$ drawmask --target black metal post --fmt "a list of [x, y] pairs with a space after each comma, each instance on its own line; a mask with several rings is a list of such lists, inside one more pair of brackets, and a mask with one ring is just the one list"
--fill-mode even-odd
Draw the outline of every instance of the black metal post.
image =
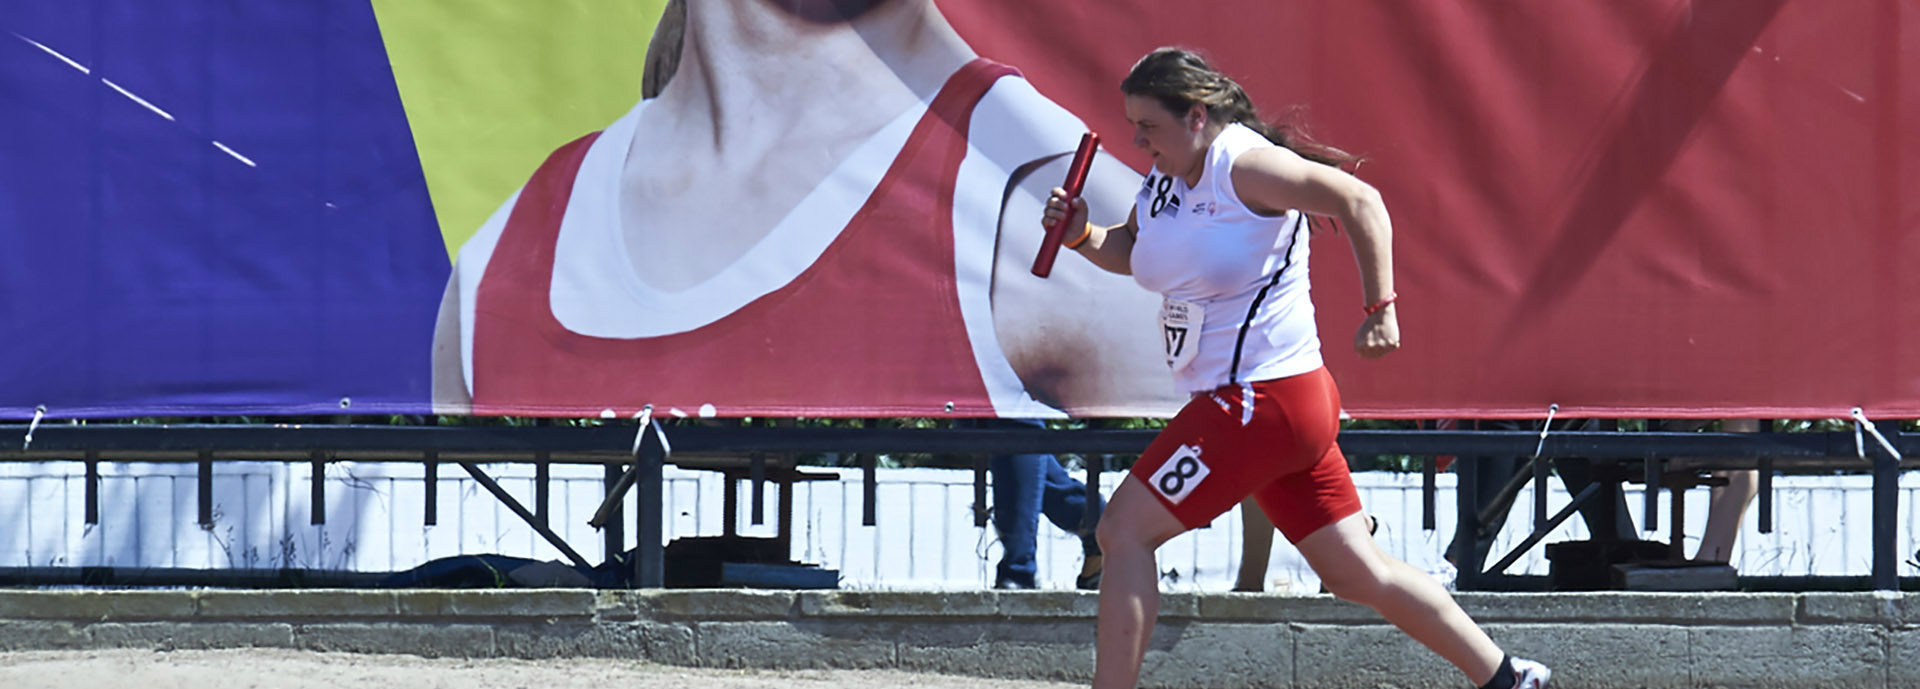
[[1765, 534], [1773, 533], [1774, 523], [1773, 475], [1774, 471], [1774, 462], [1772, 456], [1759, 456], [1757, 463], [1758, 493], [1758, 532]]
[[982, 455], [973, 455], [973, 461], [974, 480], [973, 487], [974, 527], [983, 529], [988, 523], [988, 479], [989, 457]]
[[871, 527], [877, 525], [877, 468], [878, 458], [876, 454], [870, 453], [859, 454], [863, 477], [862, 486], [863, 526]]
[[1548, 520], [1547, 509], [1548, 484], [1550, 459], [1543, 457], [1535, 457], [1533, 464], [1533, 499], [1534, 527], [1536, 531], [1545, 529]]
[[538, 524], [543, 527], [549, 526], [550, 452], [535, 452], [535, 518]]
[[776, 545], [783, 558], [792, 558], [792, 537], [794, 525], [794, 511], [796, 496], [795, 484], [798, 478], [797, 474], [778, 483], [779, 522], [776, 528]]
[[1086, 467], [1086, 501], [1087, 509], [1083, 511], [1081, 529], [1083, 533], [1094, 533], [1097, 528], [1098, 515], [1092, 507], [1100, 505], [1102, 498], [1101, 477], [1105, 470], [1106, 462], [1105, 454], [1083, 454]]
[[[614, 562], [625, 549], [624, 523], [621, 513], [623, 506], [622, 501], [616, 500], [611, 505], [605, 506], [607, 518], [599, 526], [603, 533], [606, 562]], [[604, 466], [603, 487], [610, 496], [626, 474], [625, 464], [611, 463]]]
[[[1619, 513], [1625, 503], [1621, 496], [1627, 477], [1626, 470], [1616, 457], [1592, 458], [1594, 484], [1601, 487], [1594, 499], [1598, 502], [1601, 523], [1607, 525], [1604, 529], [1589, 535], [1594, 540], [1607, 544], [1617, 543], [1623, 539], [1618, 527], [1621, 517]], [[1601, 419], [1597, 430], [1605, 432], [1619, 432], [1619, 419]], [[1626, 536], [1630, 538], [1634, 535], [1630, 527]]]
[[98, 452], [89, 450], [84, 453], [85, 478], [84, 523], [90, 525], [95, 525], [99, 523], [99, 494], [100, 490], [99, 457]]
[[[1897, 567], [1899, 563], [1895, 542], [1898, 523], [1898, 491], [1899, 463], [1895, 456], [1874, 441], [1868, 451], [1874, 462], [1872, 495], [1873, 509], [1873, 577], [1875, 589], [1881, 591], [1898, 591], [1899, 587]], [[1891, 440], [1900, 438], [1897, 421], [1883, 420], [1874, 424], [1881, 434]]]
[[1478, 511], [1477, 478], [1480, 469], [1476, 457], [1458, 456], [1455, 463], [1456, 481], [1456, 505], [1457, 519], [1454, 541], [1454, 561], [1457, 569], [1456, 588], [1460, 590], [1474, 590], [1481, 584], [1484, 561], [1475, 544], [1475, 535], [1481, 527]]
[[424, 468], [423, 487], [424, 491], [423, 508], [423, 523], [427, 526], [437, 525], [437, 493], [438, 453], [434, 451], [426, 451], [424, 455]]
[[755, 452], [750, 455], [749, 470], [749, 478], [751, 493], [751, 508], [750, 524], [757, 526], [764, 524], [766, 469], [766, 453]]
[[1644, 460], [1643, 469], [1643, 477], [1645, 482], [1643, 523], [1642, 531], [1646, 533], [1657, 533], [1659, 520], [1658, 511], [1658, 499], [1663, 460], [1655, 457], [1648, 457]]
[[1684, 532], [1686, 521], [1686, 511], [1685, 496], [1688, 489], [1687, 478], [1668, 488], [1670, 496], [1669, 533], [1668, 552], [1674, 561], [1686, 560]]
[[1422, 528], [1426, 531], [1434, 531], [1437, 527], [1437, 457], [1427, 455], [1422, 462]]
[[[1599, 488], [1594, 499], [1598, 501], [1600, 517], [1599, 522], [1607, 526], [1597, 532], [1589, 534], [1593, 540], [1605, 543], [1616, 543], [1622, 540], [1619, 528], [1620, 518], [1619, 512], [1624, 503], [1620, 495], [1624, 483], [1627, 477], [1626, 471], [1617, 460], [1613, 459], [1594, 460], [1594, 479], [1591, 485]], [[1630, 528], [1627, 536], [1632, 537]]]
[[644, 443], [636, 459], [639, 464], [637, 483], [638, 498], [635, 523], [637, 552], [634, 560], [635, 586], [641, 588], [660, 588], [664, 587], [663, 474], [665, 448], [658, 441]]
[[198, 456], [198, 465], [196, 469], [197, 487], [197, 523], [203, 529], [210, 529], [214, 527], [213, 508], [213, 471], [212, 464], [214, 454], [210, 451], [201, 451]]
[[324, 525], [326, 516], [325, 489], [325, 469], [327, 460], [325, 451], [312, 451], [310, 455], [311, 478], [310, 485], [311, 516], [310, 523], [314, 525]]
[[722, 479], [725, 485], [723, 491], [723, 536], [733, 537], [738, 535], [739, 487], [739, 480], [736, 475], [730, 473], [722, 472]]

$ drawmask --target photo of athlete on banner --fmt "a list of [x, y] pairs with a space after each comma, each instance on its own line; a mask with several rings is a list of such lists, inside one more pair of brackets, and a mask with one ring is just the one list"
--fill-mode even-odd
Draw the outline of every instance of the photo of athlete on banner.
[[[1153, 323], [1157, 298], [1127, 280], [1076, 261], [1044, 281], [1027, 273], [1039, 244], [1030, 224], [1087, 126], [1028, 84], [1016, 69], [975, 55], [931, 0], [862, 3], [670, 2], [649, 49], [643, 100], [622, 118], [557, 150], [459, 252], [435, 332], [435, 402], [441, 412], [576, 414], [655, 407], [728, 416], [780, 414], [1013, 416], [1110, 415], [1178, 406]], [[1139, 175], [1102, 155], [1085, 193], [1117, 208], [1139, 184]]]

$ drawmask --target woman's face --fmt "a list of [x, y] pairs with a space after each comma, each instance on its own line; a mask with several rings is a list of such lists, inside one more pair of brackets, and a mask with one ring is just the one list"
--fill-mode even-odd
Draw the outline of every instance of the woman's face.
[[1200, 139], [1204, 122], [1204, 109], [1197, 105], [1184, 116], [1173, 114], [1156, 97], [1139, 95], [1126, 95], [1125, 102], [1126, 115], [1133, 126], [1133, 144], [1151, 155], [1155, 167], [1168, 174], [1183, 174], [1192, 168], [1197, 158], [1204, 152], [1205, 144]]

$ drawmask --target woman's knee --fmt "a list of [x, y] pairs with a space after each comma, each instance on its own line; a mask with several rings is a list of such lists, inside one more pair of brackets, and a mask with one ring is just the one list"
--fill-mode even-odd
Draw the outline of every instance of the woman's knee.
[[1119, 518], [1109, 513], [1096, 526], [1096, 540], [1103, 553], [1121, 553], [1140, 549], [1144, 540], [1137, 527], [1129, 524], [1129, 520]]
[[1123, 482], [1102, 510], [1095, 534], [1096, 540], [1106, 554], [1125, 553], [1140, 550], [1152, 551], [1164, 542], [1185, 531], [1187, 527], [1137, 481], [1129, 479]]
[[1181, 528], [1177, 523], [1165, 524], [1154, 524], [1134, 514], [1119, 510], [1109, 509], [1104, 511], [1095, 531], [1096, 539], [1103, 553], [1112, 554], [1155, 550], [1162, 543], [1180, 532]]

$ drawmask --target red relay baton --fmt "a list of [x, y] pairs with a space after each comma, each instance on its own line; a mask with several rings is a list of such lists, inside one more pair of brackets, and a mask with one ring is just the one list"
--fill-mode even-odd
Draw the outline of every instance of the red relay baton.
[[1044, 278], [1049, 276], [1056, 257], [1063, 241], [1063, 236], [1072, 217], [1072, 204], [1081, 194], [1089, 170], [1099, 143], [1099, 135], [1089, 131], [1082, 138], [1063, 185], [1068, 206], [1067, 213], [1061, 220], [1046, 227], [1043, 240], [1031, 270], [1033, 275]]

